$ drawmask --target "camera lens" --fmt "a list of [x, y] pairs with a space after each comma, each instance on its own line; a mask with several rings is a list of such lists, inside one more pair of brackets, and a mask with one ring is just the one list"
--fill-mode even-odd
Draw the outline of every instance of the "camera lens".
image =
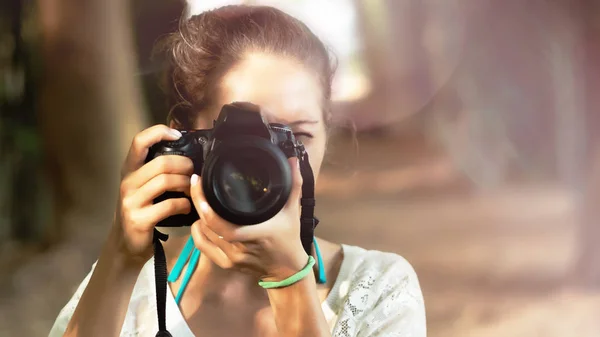
[[271, 180], [269, 162], [258, 153], [247, 153], [239, 155], [226, 162], [222, 162], [215, 186], [224, 203], [241, 212], [255, 212], [263, 199], [268, 196], [271, 185]]
[[222, 218], [232, 223], [240, 225], [250, 225], [264, 222], [278, 213], [287, 201], [291, 190], [291, 171], [286, 157], [280, 149], [268, 140], [255, 137], [238, 137], [233, 140], [222, 143], [207, 156], [202, 175], [203, 187], [208, 203]]

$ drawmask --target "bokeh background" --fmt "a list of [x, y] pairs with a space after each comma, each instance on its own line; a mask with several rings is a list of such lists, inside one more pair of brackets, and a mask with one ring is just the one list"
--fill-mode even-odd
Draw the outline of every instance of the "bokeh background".
[[110, 225], [116, 201], [120, 164], [134, 134], [149, 125], [164, 122], [167, 109], [155, 81], [161, 60], [150, 56], [156, 38], [175, 29], [183, 9], [189, 15], [230, 2], [275, 5], [302, 19], [326, 41], [341, 63], [335, 85], [336, 129], [318, 188], [318, 215], [322, 221], [316, 233], [333, 241], [400, 253], [411, 262], [419, 275], [426, 300], [429, 336], [491, 336], [600, 337], [600, 153], [600, 95], [600, 0], [293, 0], [269, 1], [165, 0], [10, 0], [1, 2], [0, 13], [0, 336], [46, 336], [55, 318], [95, 260]]

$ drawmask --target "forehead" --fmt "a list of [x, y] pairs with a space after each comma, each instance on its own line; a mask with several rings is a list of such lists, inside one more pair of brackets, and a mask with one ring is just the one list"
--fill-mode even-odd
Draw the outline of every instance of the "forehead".
[[322, 120], [321, 100], [322, 94], [316, 75], [307, 69], [301, 64], [290, 58], [276, 56], [265, 54], [250, 54], [225, 75], [221, 84], [221, 98], [224, 104], [239, 101], [245, 101], [259, 105], [266, 116], [272, 122], [288, 123], [298, 120]]

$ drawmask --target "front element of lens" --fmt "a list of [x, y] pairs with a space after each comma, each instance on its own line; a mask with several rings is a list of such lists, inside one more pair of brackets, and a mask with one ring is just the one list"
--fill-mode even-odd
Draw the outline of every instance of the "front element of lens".
[[288, 200], [291, 189], [291, 172], [287, 159], [283, 154], [280, 149], [265, 139], [254, 137], [239, 137], [222, 143], [210, 153], [206, 161], [202, 176], [205, 195], [212, 208], [224, 219], [237, 225], [247, 225], [260, 223], [269, 219], [279, 212]]
[[282, 183], [277, 181], [278, 175], [276, 171], [277, 167], [272, 163], [270, 159], [263, 151], [255, 149], [249, 149], [242, 153], [235, 154], [226, 159], [221, 161], [215, 177], [215, 183], [214, 187], [219, 198], [223, 203], [240, 212], [247, 213], [253, 213], [260, 210], [260, 206], [270, 194], [271, 189]]

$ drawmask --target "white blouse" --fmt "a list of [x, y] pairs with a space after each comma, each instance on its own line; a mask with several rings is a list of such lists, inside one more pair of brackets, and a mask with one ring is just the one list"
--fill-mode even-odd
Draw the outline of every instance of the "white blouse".
[[[329, 324], [333, 337], [426, 337], [426, 324], [424, 302], [417, 276], [411, 265], [399, 255], [372, 250], [367, 250], [354, 246], [342, 245], [344, 256], [340, 271], [332, 290], [322, 305], [323, 312]], [[120, 337], [154, 337], [158, 329], [157, 319], [154, 271], [154, 262], [151, 258], [143, 268], [134, 288]], [[190, 337], [194, 336], [182, 315], [171, 292], [167, 290], [166, 320], [167, 328], [174, 337]], [[62, 336], [85, 288], [91, 276], [91, 271], [83, 281], [71, 299], [61, 311], [48, 337], [58, 337]]]

